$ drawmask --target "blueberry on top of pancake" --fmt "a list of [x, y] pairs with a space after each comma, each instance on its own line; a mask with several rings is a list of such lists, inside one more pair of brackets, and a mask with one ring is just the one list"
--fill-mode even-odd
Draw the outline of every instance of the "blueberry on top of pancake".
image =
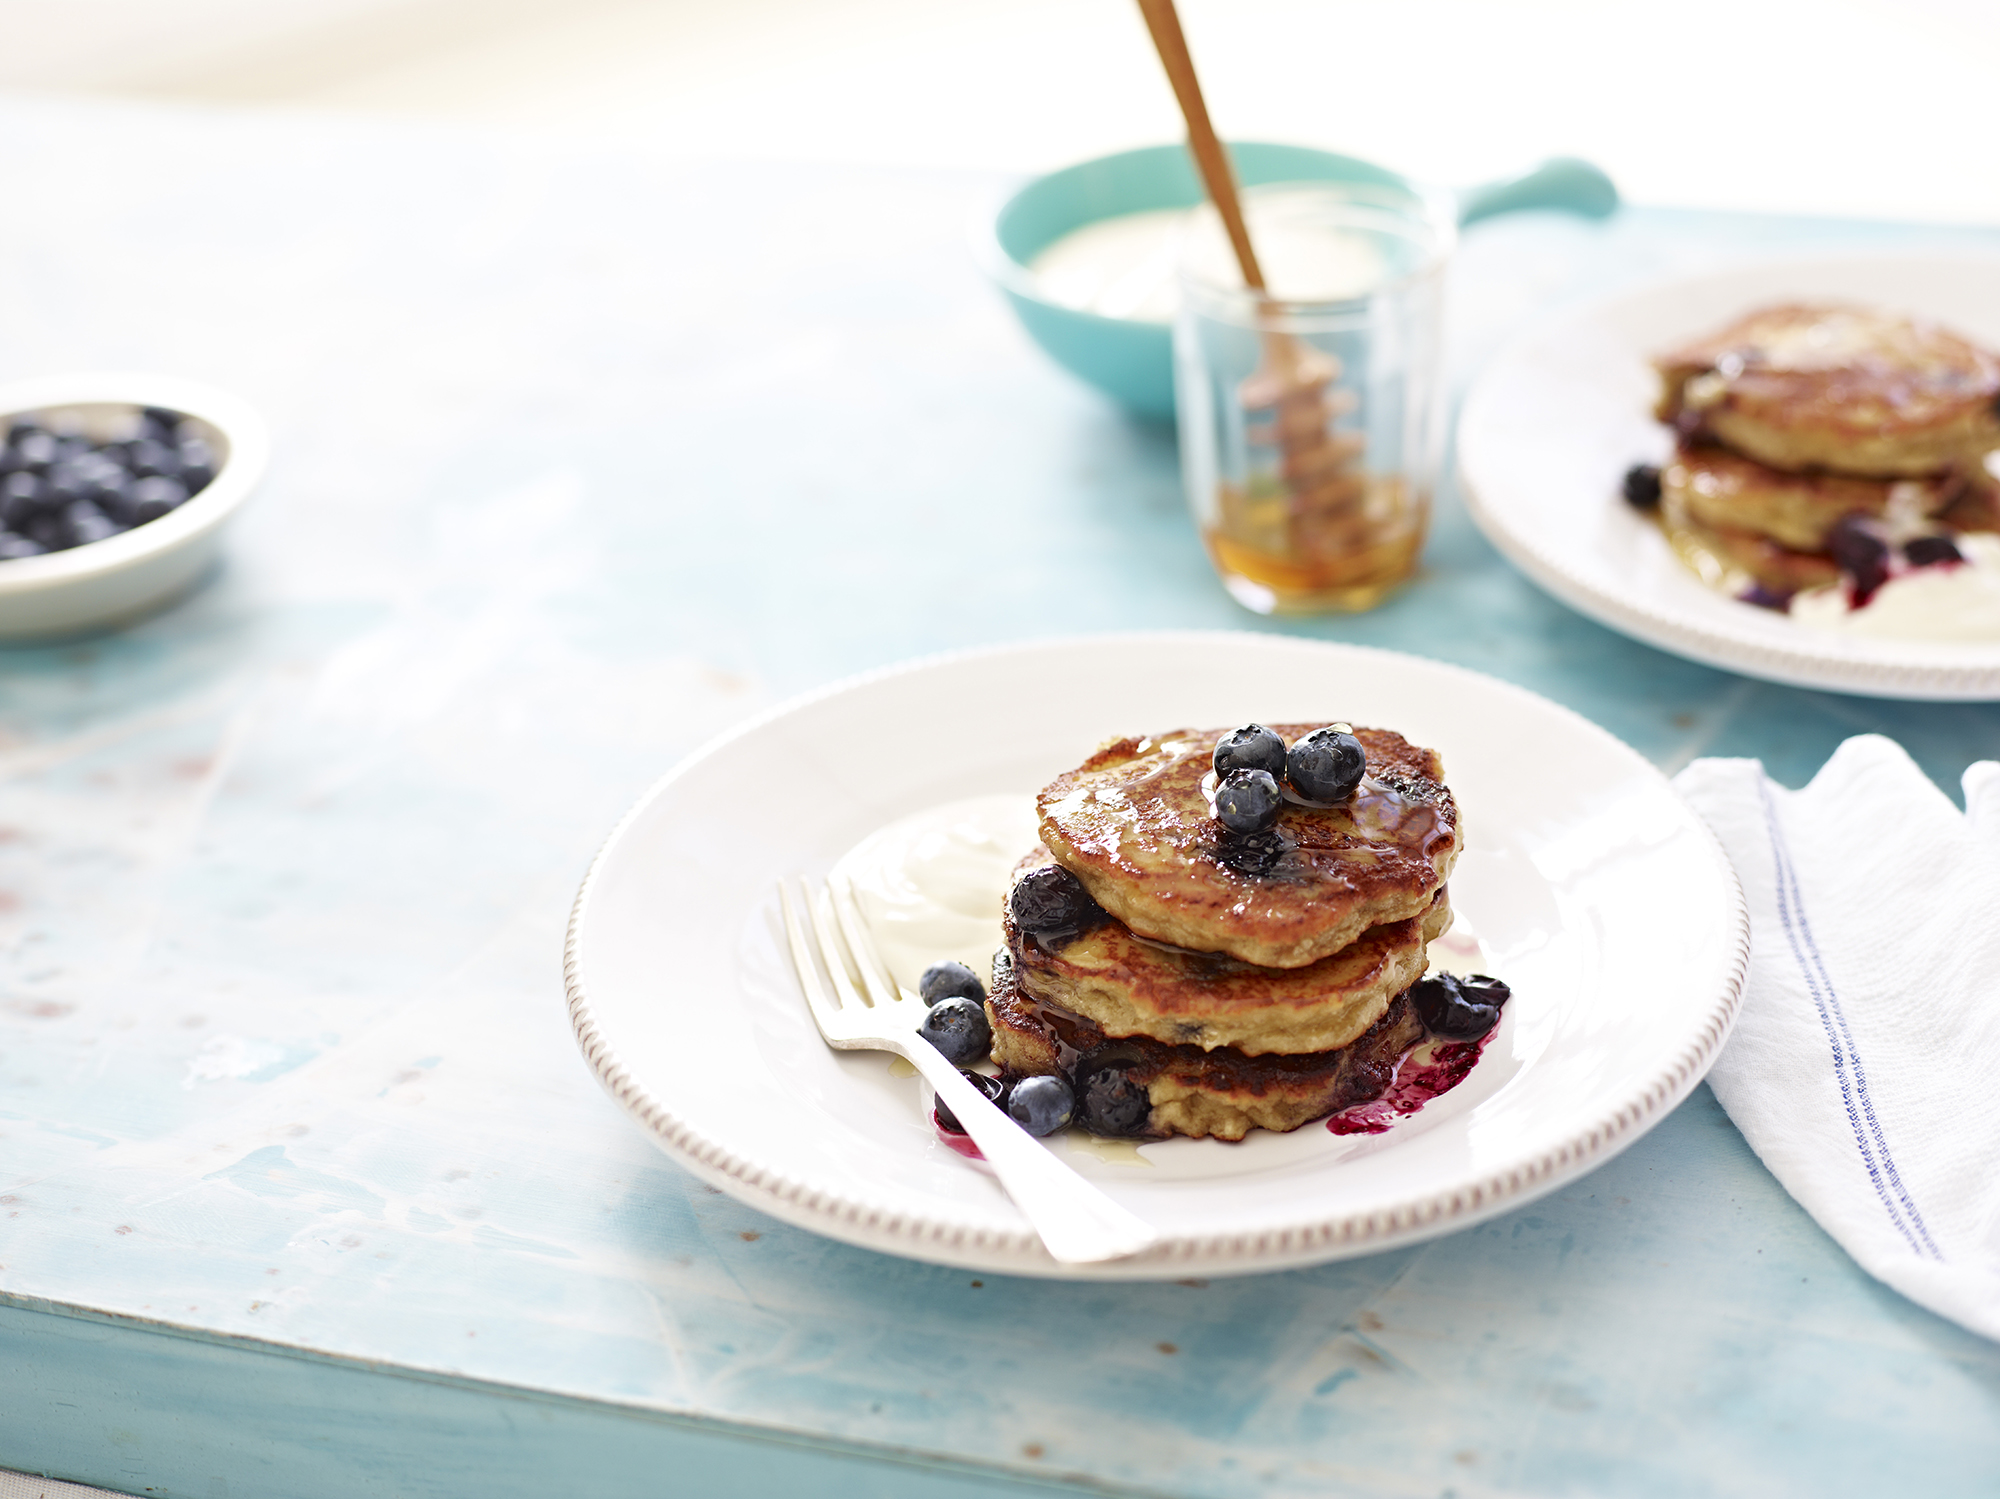
[[[1141, 936], [1201, 952], [1221, 952], [1260, 966], [1292, 968], [1315, 962], [1354, 941], [1368, 928], [1421, 915], [1448, 876], [1460, 845], [1457, 813], [1437, 755], [1388, 730], [1356, 728], [1368, 765], [1360, 785], [1346, 802], [1326, 808], [1288, 801], [1261, 845], [1249, 850], [1212, 816], [1207, 787], [1214, 745], [1228, 729], [1184, 730], [1112, 742], [1043, 789], [1037, 801], [1043, 843], [1105, 910]], [[1291, 743], [1320, 724], [1273, 725]]]
[[2000, 446], [2000, 358], [1937, 324], [1863, 308], [1818, 304], [1786, 304], [1752, 312], [1713, 335], [1655, 360], [1663, 387], [1657, 415], [1685, 432], [1698, 431], [1753, 459], [1786, 470], [1820, 469], [1878, 478], [1927, 475]]

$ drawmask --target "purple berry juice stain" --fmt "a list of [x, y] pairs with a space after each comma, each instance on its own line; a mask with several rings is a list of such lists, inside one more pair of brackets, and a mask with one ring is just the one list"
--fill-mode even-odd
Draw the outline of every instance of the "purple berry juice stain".
[[1431, 1101], [1452, 1090], [1469, 1075], [1499, 1028], [1495, 1027], [1474, 1041], [1436, 1043], [1426, 1062], [1412, 1066], [1415, 1055], [1427, 1043], [1421, 1043], [1404, 1057], [1388, 1090], [1375, 1100], [1355, 1105], [1328, 1118], [1326, 1128], [1335, 1135], [1379, 1134], [1414, 1114]]

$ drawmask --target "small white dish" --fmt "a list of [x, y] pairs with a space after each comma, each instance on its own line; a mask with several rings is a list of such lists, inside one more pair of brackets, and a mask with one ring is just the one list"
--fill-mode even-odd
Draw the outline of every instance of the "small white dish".
[[1987, 256], [1933, 254], [1784, 260], [1663, 283], [1585, 308], [1517, 343], [1489, 364], [1466, 399], [1457, 437], [1461, 480], [1473, 517], [1497, 547], [1539, 585], [1578, 611], [1649, 644], [1708, 664], [1787, 684], [1895, 698], [1974, 701], [2000, 698], [2000, 642], [1962, 643], [1871, 639], [1816, 629], [1786, 615], [1730, 599], [1703, 585], [1675, 558], [1658, 527], [1619, 501], [1619, 482], [1630, 465], [1663, 461], [1672, 441], [1650, 415], [1657, 383], [1649, 362], [1655, 353], [1712, 331], [1756, 306], [1785, 301], [1836, 299], [1933, 318], [1991, 347], [2000, 347], [2000, 260]]
[[182, 595], [198, 583], [216, 558], [224, 526], [254, 489], [266, 466], [269, 445], [265, 425], [256, 412], [238, 398], [197, 382], [151, 374], [85, 373], [43, 377], [0, 386], [0, 432], [13, 418], [34, 414], [108, 439], [142, 407], [153, 406], [183, 413], [215, 451], [219, 467], [209, 484], [169, 514], [106, 539], [47, 555], [0, 561], [0, 641], [21, 641], [81, 634], [134, 620]]
[[[715, 740], [654, 785], [611, 834], [577, 894], [566, 953], [567, 998], [579, 1046], [601, 1081], [665, 1151], [702, 1178], [778, 1218], [864, 1247], [967, 1268], [1030, 1275], [1134, 1279], [1267, 1270], [1367, 1253], [1464, 1227], [1555, 1188], [1631, 1143], [1696, 1085], [1733, 1023], [1748, 949], [1742, 894], [1718, 844], [1651, 765], [1598, 727], [1530, 693], [1461, 669], [1393, 653], [1269, 636], [1189, 633], [1089, 638], [950, 656], [860, 678], [781, 707]], [[819, 1038], [782, 953], [775, 889], [780, 876], [818, 876], [865, 835], [918, 808], [991, 793], [1029, 794], [1111, 735], [1255, 719], [1383, 724], [1440, 750], [1469, 835], [1451, 890], [1466, 933], [1477, 933], [1480, 966], [1509, 980], [1515, 995], [1484, 1057], [1464, 1084], [1382, 1135], [1335, 1136], [1320, 1123], [1235, 1144], [1180, 1140], [1097, 1152], [1086, 1136], [1059, 1137], [1051, 1147], [1165, 1236], [1143, 1257], [1085, 1269], [1057, 1265], [993, 1181], [938, 1141], [917, 1083], [876, 1054], [832, 1052]], [[969, 720], [986, 725], [976, 736], [938, 729]]]

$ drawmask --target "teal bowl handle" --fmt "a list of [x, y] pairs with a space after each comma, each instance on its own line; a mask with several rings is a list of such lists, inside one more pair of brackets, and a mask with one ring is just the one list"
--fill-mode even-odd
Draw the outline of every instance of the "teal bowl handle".
[[1619, 206], [1620, 198], [1614, 183], [1601, 169], [1580, 159], [1564, 157], [1550, 159], [1521, 177], [1465, 189], [1460, 195], [1459, 225], [1463, 227], [1499, 214], [1536, 209], [1564, 211], [1591, 218], [1605, 218]]

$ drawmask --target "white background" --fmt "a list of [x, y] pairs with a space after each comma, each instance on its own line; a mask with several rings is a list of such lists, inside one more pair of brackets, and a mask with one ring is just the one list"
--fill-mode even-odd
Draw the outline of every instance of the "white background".
[[[61, 0], [0, 0], [0, 87], [106, 92], [200, 103], [342, 110], [611, 136], [670, 152], [1040, 170], [1116, 148], [1178, 137], [1177, 117], [1131, 0]], [[1635, 202], [2000, 223], [2000, 2], [1974, 0], [1683, 0], [1678, 5], [1583, 0], [1183, 0], [1183, 13], [1220, 129], [1241, 138], [1283, 139], [1345, 150], [1454, 186], [1505, 173], [1552, 153], [1584, 154], [1608, 169]]]

